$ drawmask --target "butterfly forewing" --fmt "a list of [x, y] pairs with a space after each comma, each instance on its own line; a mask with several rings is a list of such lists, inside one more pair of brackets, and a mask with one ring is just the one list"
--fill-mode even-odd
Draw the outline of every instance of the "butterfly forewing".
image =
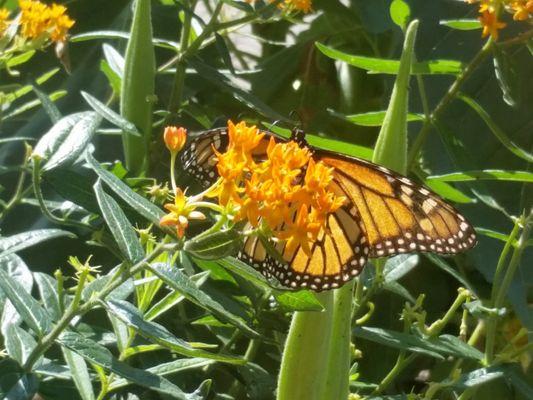
[[334, 168], [334, 181], [341, 188], [343, 193], [352, 203], [360, 215], [370, 243], [370, 258], [417, 251], [428, 251], [445, 254], [453, 254], [471, 248], [476, 242], [474, 230], [461, 214], [435, 194], [410, 180], [387, 169], [359, 159], [319, 151], [317, 157], [328, 165]]
[[182, 165], [184, 170], [197, 179], [200, 184], [206, 188], [215, 183], [218, 177], [216, 171], [216, 157], [214, 149], [220, 152], [224, 152], [228, 145], [228, 137], [226, 128], [220, 128], [207, 131], [188, 137], [187, 145], [181, 156]]

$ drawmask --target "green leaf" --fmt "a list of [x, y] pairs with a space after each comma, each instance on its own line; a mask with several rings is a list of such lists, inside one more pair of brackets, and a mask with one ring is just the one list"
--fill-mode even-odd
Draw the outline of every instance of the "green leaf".
[[126, 184], [110, 172], [102, 168], [98, 162], [92, 156], [88, 151], [86, 154], [86, 159], [90, 167], [94, 170], [101, 180], [105, 182], [111, 190], [121, 198], [141, 215], [153, 223], [159, 226], [159, 220], [165, 214], [162, 210], [150, 201], [136, 193]]
[[275, 299], [284, 310], [289, 311], [323, 311], [324, 309], [322, 304], [315, 296], [311, 291], [305, 290], [298, 291], [294, 291], [274, 292]]
[[450, 28], [458, 30], [474, 30], [482, 28], [481, 22], [477, 19], [452, 19], [450, 20], [441, 20], [439, 23]]
[[[15, 359], [21, 366], [26, 362], [30, 354], [37, 345], [36, 340], [32, 336], [17, 325], [10, 325], [7, 329], [4, 341], [7, 352], [11, 358]], [[37, 366], [42, 359], [35, 363]]]
[[[214, 363], [214, 361], [205, 359], [191, 358], [193, 359], [180, 359], [173, 361], [156, 365], [156, 366], [148, 368], [146, 371], [159, 376], [163, 376], [191, 370], [205, 367]], [[123, 379], [115, 379], [111, 384], [109, 388], [110, 391], [118, 389], [128, 385], [130, 383]]]
[[152, 109], [155, 90], [155, 77], [156, 71], [154, 47], [152, 41], [151, 8], [151, 0], [136, 0], [134, 4], [133, 19], [125, 57], [124, 75], [122, 81], [120, 104], [120, 113], [125, 120], [130, 121], [138, 128], [142, 136], [136, 136], [124, 131], [122, 136], [127, 168], [134, 174], [139, 174], [147, 169], [148, 153], [148, 148], [152, 130]]
[[528, 380], [524, 375], [519, 365], [513, 364], [515, 365], [510, 365], [504, 366], [506, 370], [504, 374], [508, 381], [516, 390], [522, 393], [524, 397], [529, 399], [533, 398], [533, 388]]
[[231, 324], [240, 329], [248, 335], [254, 337], [259, 337], [258, 333], [252, 329], [239, 317], [225, 309], [224, 306], [216, 301], [203, 291], [199, 290], [191, 280], [177, 268], [162, 264], [152, 266], [151, 270], [171, 288], [181, 293], [190, 301], [198, 306], [211, 312], [218, 318]]
[[429, 188], [442, 197], [453, 202], [458, 203], [472, 203], [476, 201], [476, 200], [469, 197], [451, 185], [443, 181], [435, 180], [427, 180], [427, 177], [424, 182]]
[[236, 253], [242, 246], [242, 239], [240, 233], [235, 230], [227, 230], [223, 231], [219, 231], [206, 235], [201, 235], [185, 242], [183, 249], [192, 256], [205, 260], [217, 260]]
[[[398, 74], [400, 67], [400, 60], [385, 59], [348, 54], [316, 42], [315, 44], [321, 52], [330, 58], [345, 62], [351, 65], [368, 71], [372, 73], [394, 74]], [[431, 61], [417, 62], [412, 65], [411, 73], [415, 75], [423, 74], [445, 74], [456, 75], [462, 73], [462, 63], [454, 60], [429, 60]]]
[[[121, 82], [124, 74], [125, 61], [122, 55], [112, 46], [106, 43], [103, 43], [102, 47], [105, 58], [105, 60], [111, 69]], [[120, 89], [119, 87], [118, 93], [120, 93]]]
[[35, 148], [33, 154], [41, 157], [47, 160], [42, 170], [49, 171], [62, 165], [74, 162], [82, 153], [90, 142], [100, 123], [100, 118], [95, 112], [81, 112], [64, 117], [60, 120], [40, 139]]
[[477, 292], [469, 282], [459, 273], [440, 257], [434, 254], [427, 253], [423, 255], [429, 259], [432, 263], [452, 276], [462, 284], [466, 288], [472, 293], [476, 294]]
[[[178, 304], [182, 302], [185, 298], [180, 292], [176, 291], [172, 291], [163, 298], [155, 304], [145, 313], [144, 317], [147, 321], [151, 321], [155, 319]], [[208, 271], [191, 276], [191, 281], [193, 281], [198, 288], [208, 279], [210, 275]]]
[[178, 387], [166, 379], [152, 373], [139, 369], [134, 368], [116, 359], [109, 350], [95, 342], [77, 333], [65, 330], [57, 340], [62, 345], [77, 353], [86, 360], [99, 366], [140, 386], [165, 394], [177, 399], [186, 400], [203, 400], [202, 397], [194, 393], [189, 394], [184, 392]]
[[481, 105], [471, 98], [461, 94], [457, 97], [462, 100], [472, 108], [481, 118], [486, 124], [497, 139], [511, 152], [517, 156], [529, 162], [533, 162], [533, 154], [532, 154], [521, 148], [512, 141], [499, 127], [494, 121], [489, 114], [485, 111]]
[[409, 5], [403, 0], [393, 0], [390, 6], [390, 14], [392, 19], [395, 24], [399, 26], [404, 31], [410, 18], [411, 12]]
[[[312, 146], [318, 148], [340, 153], [369, 160], [372, 159], [373, 149], [366, 147], [323, 137], [317, 135], [306, 133], [306, 141]], [[278, 135], [285, 138], [290, 137], [291, 131], [277, 126], [272, 126], [272, 124], [263, 123], [269, 130]]]
[[4, 64], [9, 68], [11, 68], [25, 63], [31, 59], [35, 53], [37, 51], [33, 50], [29, 50], [22, 53], [16, 55], [10, 58], [8, 58], [7, 62]]
[[517, 107], [521, 101], [523, 84], [523, 80], [519, 73], [518, 68], [512, 56], [504, 47], [500, 46], [496, 43], [492, 47], [494, 59], [494, 64], [495, 74], [503, 95], [503, 99], [510, 107]]
[[81, 93], [84, 98], [91, 107], [97, 113], [103, 118], [128, 133], [134, 135], [141, 136], [134, 124], [128, 121], [111, 109], [97, 99], [86, 92], [82, 91]]
[[443, 355], [448, 355], [471, 359], [480, 360], [484, 357], [481, 352], [457, 338], [449, 335], [443, 335], [437, 338], [424, 338], [405, 333], [388, 330], [375, 327], [358, 327], [353, 330], [355, 336], [359, 337], [391, 347], [431, 356], [438, 359], [443, 360]]
[[58, 285], [56, 280], [50, 276], [44, 273], [38, 272], [33, 274], [37, 284], [40, 296], [43, 304], [48, 313], [54, 321], [59, 320], [62, 314], [60, 302], [58, 294]]
[[5, 400], [24, 400], [33, 399], [39, 387], [39, 382], [37, 376], [34, 374], [24, 374], [2, 399]]
[[385, 282], [393, 282], [399, 280], [413, 269], [419, 264], [419, 256], [417, 255], [402, 254], [388, 259], [385, 264], [383, 271]]
[[[37, 84], [34, 84], [32, 87], [44, 109], [50, 118], [53, 123], [57, 123], [62, 117], [62, 114], [52, 100], [55, 100], [54, 96], [50, 95], [50, 96], [41, 90]], [[64, 91], [63, 93], [65, 94], [68, 92]]]
[[[0, 258], [0, 267], [14, 280], [18, 282], [27, 293], [31, 293], [33, 286], [33, 275], [27, 266], [21, 258], [14, 254], [13, 254]], [[12, 304], [6, 297], [2, 290], [0, 288], [0, 334], [6, 336], [7, 328], [11, 325], [19, 325], [22, 321], [22, 319], [17, 311]], [[4, 249], [0, 246], [0, 251]]]
[[233, 257], [227, 257], [217, 261], [223, 267], [241, 277], [247, 281], [250, 282], [266, 291], [270, 291], [274, 288], [283, 291], [289, 290], [285, 287], [269, 282], [265, 277], [252, 267], [245, 263]]
[[[52, 323], [50, 317], [44, 309], [40, 305], [24, 288], [20, 283], [12, 278], [5, 272], [3, 268], [0, 268], [0, 287], [11, 302], [22, 318], [31, 329], [40, 337], [41, 337], [50, 330]], [[0, 260], [0, 264], [6, 259], [4, 258]]]
[[[37, 107], [42, 104], [46, 111], [46, 107], [40, 97], [39, 98], [25, 103], [19, 107], [16, 108], [4, 115], [3, 119], [6, 120], [11, 119]], [[47, 94], [46, 97], [48, 104], [53, 104], [53, 102], [67, 95], [67, 91], [63, 90], [53, 92], [48, 96]], [[49, 113], [48, 109], [46, 113]]]
[[528, 182], [533, 182], [533, 173], [526, 171], [515, 171], [493, 170], [475, 170], [473, 171], [467, 171], [451, 173], [448, 174], [431, 176], [427, 177], [427, 182], [459, 182], [479, 180], [500, 180], [505, 181]]
[[[108, 30], [100, 30], [98, 31], [86, 32], [86, 33], [75, 35], [69, 38], [69, 42], [81, 42], [90, 40], [109, 39], [122, 39], [129, 40], [130, 36], [129, 32], [116, 31]], [[171, 50], [179, 50], [179, 43], [164, 39], [153, 38], [153, 45], [159, 47]]]
[[[356, 125], [365, 126], [381, 126], [385, 118], [386, 111], [376, 111], [356, 114], [348, 115], [343, 115], [332, 110], [328, 110], [331, 114], [348, 121]], [[407, 113], [407, 122], [419, 121], [423, 121], [425, 118], [423, 114], [413, 113]]]
[[135, 264], [144, 258], [144, 251], [140, 243], [136, 233], [120, 207], [113, 198], [104, 192], [99, 179], [94, 185], [94, 189], [98, 203], [101, 209], [103, 217], [118, 245], [122, 253], [131, 263]]
[[63, 356], [67, 365], [75, 385], [82, 400], [94, 400], [95, 396], [91, 380], [85, 359], [76, 353], [63, 346], [62, 348]]
[[[82, 292], [82, 300], [88, 301], [105, 287], [109, 282], [115, 274], [118, 267], [113, 269], [106, 275], [98, 277], [85, 286]], [[125, 299], [133, 293], [134, 287], [134, 283], [132, 279], [127, 279], [127, 280], [107, 295], [106, 299], [122, 300]]]
[[19, 251], [40, 243], [42, 242], [60, 237], [76, 238], [76, 235], [70, 232], [58, 229], [40, 229], [38, 230], [29, 231], [13, 235], [9, 237], [0, 237], [0, 259], [5, 256]]
[[144, 320], [139, 310], [129, 303], [125, 301], [110, 300], [105, 302], [106, 309], [123, 322], [134, 329], [141, 335], [152, 342], [158, 344], [179, 354], [191, 357], [201, 357], [218, 361], [230, 363], [240, 364], [245, 362], [245, 360], [235, 357], [207, 352], [203, 350], [194, 348], [188, 343], [176, 337], [164, 327], [162, 325]]
[[195, 69], [200, 76], [228, 94], [228, 95], [233, 96], [245, 105], [255, 111], [270, 119], [291, 122], [288, 118], [280, 114], [251, 93], [241, 88], [237, 82], [232, 78], [222, 74], [210, 66], [195, 60], [189, 60], [190, 66]]

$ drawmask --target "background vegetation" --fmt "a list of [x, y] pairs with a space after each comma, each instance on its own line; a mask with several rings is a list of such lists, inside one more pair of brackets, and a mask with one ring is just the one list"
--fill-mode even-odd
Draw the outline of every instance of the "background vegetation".
[[[532, 312], [531, 188], [533, 83], [531, 18], [519, 22], [503, 11], [501, 18], [507, 25], [496, 40], [481, 37], [477, 6], [460, 1], [315, 0], [309, 14], [279, 10], [275, 4], [194, 0], [142, 1], [65, 1], [74, 23], [67, 49], [41, 43], [17, 53], [0, 59], [0, 335], [4, 351], [0, 364], [0, 394], [6, 398], [94, 398], [274, 399], [287, 332], [294, 310], [320, 319], [324, 298], [304, 291], [295, 294], [268, 286], [263, 279], [232, 258], [201, 260], [197, 253], [177, 252], [156, 225], [163, 213], [157, 183], [168, 182], [168, 153], [161, 139], [164, 126], [173, 123], [194, 131], [224, 126], [228, 119], [247, 120], [284, 134], [298, 123], [309, 133], [309, 143], [371, 160], [378, 133], [402, 137], [407, 116], [408, 157], [400, 163], [412, 176], [455, 204], [476, 227], [480, 243], [470, 252], [450, 258], [418, 254], [368, 265], [357, 284], [351, 328], [351, 346], [339, 349], [350, 359], [346, 375], [351, 398], [533, 399], [531, 368]], [[286, 394], [324, 376], [303, 363], [300, 371], [290, 371], [278, 399], [337, 399], [331, 390], [310, 396]], [[396, 77], [405, 37], [407, 21], [419, 20], [410, 76]], [[381, 128], [385, 110], [392, 110], [391, 91], [396, 81], [400, 93], [392, 100], [407, 100], [409, 115], [401, 112]], [[178, 169], [180, 187], [195, 184]], [[17, 1], [0, 1], [16, 16]], [[343, 365], [331, 367], [343, 377]]]

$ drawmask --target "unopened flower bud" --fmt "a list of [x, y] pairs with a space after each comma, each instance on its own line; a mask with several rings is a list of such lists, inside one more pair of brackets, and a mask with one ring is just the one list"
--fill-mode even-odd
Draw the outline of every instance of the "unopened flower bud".
[[184, 146], [186, 141], [187, 131], [185, 128], [181, 127], [171, 126], [167, 126], [164, 131], [164, 141], [167, 147], [171, 153], [176, 153], [180, 151]]

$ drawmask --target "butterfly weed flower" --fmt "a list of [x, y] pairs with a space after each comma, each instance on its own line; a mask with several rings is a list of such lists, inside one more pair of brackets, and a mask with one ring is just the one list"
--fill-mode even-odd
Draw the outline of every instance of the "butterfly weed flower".
[[[280, 9], [287, 13], [295, 12], [299, 12], [308, 13], [313, 11], [312, 6], [312, 0], [281, 0], [278, 5]], [[252, 3], [256, 0], [245, 0], [249, 3]], [[270, 4], [274, 2], [274, 0], [269, 0]]]
[[277, 241], [285, 241], [289, 252], [301, 246], [305, 253], [310, 255], [312, 243], [317, 240], [321, 229], [325, 228], [327, 215], [337, 210], [345, 201], [344, 196], [338, 196], [331, 190], [332, 170], [320, 162], [313, 161], [309, 150], [293, 141], [277, 143], [271, 136], [266, 149], [266, 160], [254, 160], [254, 152], [258, 151], [264, 135], [256, 126], [247, 126], [243, 121], [236, 125], [229, 121], [228, 126], [229, 143], [227, 149], [224, 153], [215, 152], [217, 156], [217, 170], [220, 177], [210, 195], [218, 198], [219, 203], [229, 210], [234, 210], [233, 220], [237, 222], [243, 220], [247, 221], [253, 228], [268, 233]]
[[480, 14], [478, 18], [482, 26], [482, 37], [486, 37], [490, 36], [495, 40], [497, 40], [499, 36], [499, 31], [506, 27], [508, 25], [500, 19], [502, 10], [513, 15], [513, 20], [518, 21], [527, 21], [531, 23], [533, 19], [533, 0], [464, 0], [471, 4], [479, 3], [479, 6], [478, 10]]
[[164, 205], [165, 209], [169, 211], [169, 213], [161, 218], [160, 225], [164, 227], [169, 226], [176, 228], [177, 237], [181, 239], [185, 235], [185, 231], [189, 225], [189, 220], [201, 220], [205, 219], [205, 215], [201, 212], [196, 210], [197, 206], [184, 194], [186, 193], [179, 188], [175, 190], [174, 203], [168, 203]]
[[499, 36], [499, 30], [507, 26], [507, 24], [502, 22], [498, 20], [498, 17], [496, 13], [487, 9], [481, 12], [482, 13], [479, 19], [483, 27], [482, 37], [486, 37], [490, 35], [494, 40], [497, 40]]
[[187, 134], [187, 130], [182, 127], [171, 126], [167, 126], [164, 131], [164, 141], [167, 148], [171, 153], [178, 153], [184, 146], [186, 142]]
[[54, 42], [65, 42], [69, 29], [76, 23], [66, 13], [67, 9], [62, 5], [55, 4], [47, 5], [39, 1], [31, 0], [19, 0], [19, 7], [21, 12], [20, 17], [21, 35], [28, 40], [33, 40], [39, 43], [44, 42], [49, 39]]
[[168, 126], [164, 128], [163, 136], [164, 142], [171, 155], [171, 162], [170, 166], [171, 174], [171, 183], [174, 193], [177, 189], [175, 178], [175, 163], [177, 154], [182, 150], [186, 142], [187, 136], [187, 131], [184, 127]]

